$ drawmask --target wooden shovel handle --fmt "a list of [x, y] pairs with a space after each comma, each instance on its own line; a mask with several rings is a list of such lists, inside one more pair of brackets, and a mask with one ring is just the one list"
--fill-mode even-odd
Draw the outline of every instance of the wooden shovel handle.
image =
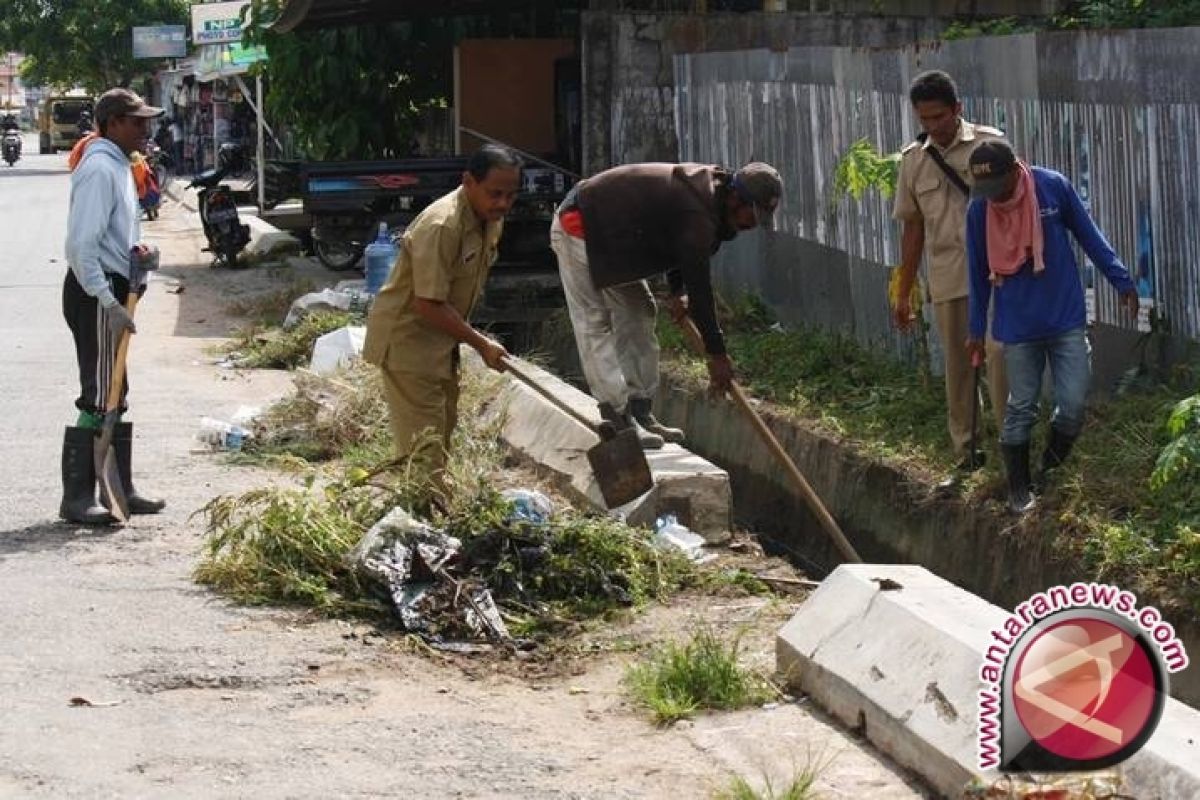
[[[862, 563], [862, 560], [814, 490], [752, 405], [740, 386], [735, 382], [731, 382], [729, 393], [744, 413], [760, 437], [785, 470], [804, 498], [809, 508], [814, 514], [827, 534], [848, 563]], [[679, 324], [694, 349], [702, 355], [706, 352], [699, 331], [690, 317], [683, 317]]]
[[506, 370], [528, 387], [539, 394], [553, 405], [570, 416], [593, 432], [598, 434], [599, 432], [596, 424], [570, 405], [566, 403], [533, 377], [516, 358], [506, 357], [500, 360]]
[[[123, 387], [126, 369], [126, 359], [131, 337], [130, 331], [124, 330], [121, 335], [115, 354], [111, 380], [105, 408], [106, 413], [112, 412], [119, 407], [121, 394]], [[132, 290], [127, 297], [125, 308], [132, 320], [138, 303], [138, 293]]]

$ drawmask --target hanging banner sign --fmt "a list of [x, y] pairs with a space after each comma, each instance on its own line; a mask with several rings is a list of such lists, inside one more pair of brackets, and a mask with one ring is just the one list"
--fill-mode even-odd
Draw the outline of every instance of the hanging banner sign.
[[192, 42], [197, 45], [227, 44], [240, 41], [242, 37], [242, 32], [246, 24], [242, 20], [242, 10], [250, 5], [250, 0], [233, 0], [229, 2], [224, 2], [197, 4], [191, 6], [192, 18]]
[[165, 26], [136, 26], [132, 28], [132, 46], [134, 58], [180, 58], [186, 56], [187, 42], [185, 25], [167, 25]]

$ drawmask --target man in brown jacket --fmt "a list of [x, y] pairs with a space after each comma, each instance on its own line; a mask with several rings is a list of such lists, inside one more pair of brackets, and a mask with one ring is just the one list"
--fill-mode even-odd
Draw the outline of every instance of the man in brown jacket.
[[723, 242], [733, 239], [740, 231], [773, 226], [773, 216], [782, 193], [782, 182], [776, 169], [756, 161], [732, 173], [716, 165], [648, 163], [613, 168], [580, 182], [562, 203], [551, 226], [551, 245], [556, 255], [585, 377], [604, 417], [620, 428], [636, 425], [644, 448], [660, 448], [664, 441], [682, 441], [683, 431], [662, 425], [650, 412], [659, 377], [659, 348], [655, 331], [656, 304], [645, 279], [665, 271], [669, 287], [671, 315], [677, 320], [690, 313], [704, 341], [711, 384], [716, 391], [727, 391], [734, 372], [716, 316], [711, 280], [710, 259]]

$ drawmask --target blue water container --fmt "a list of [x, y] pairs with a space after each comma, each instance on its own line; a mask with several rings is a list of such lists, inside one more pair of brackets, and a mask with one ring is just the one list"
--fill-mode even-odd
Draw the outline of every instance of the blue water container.
[[388, 233], [388, 227], [386, 222], [380, 222], [377, 238], [365, 248], [365, 281], [367, 294], [375, 296], [386, 282], [397, 255], [398, 250]]

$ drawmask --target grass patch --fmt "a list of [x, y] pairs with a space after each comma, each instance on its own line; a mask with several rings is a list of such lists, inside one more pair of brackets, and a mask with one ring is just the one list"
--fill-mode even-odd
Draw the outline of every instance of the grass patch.
[[713, 794], [713, 800], [815, 800], [819, 796], [814, 789], [819, 773], [818, 769], [806, 768], [795, 775], [782, 785], [777, 786], [768, 775], [762, 778], [763, 789], [758, 789], [742, 776], [734, 776], [727, 787]]
[[765, 678], [743, 667], [739, 662], [739, 639], [726, 643], [711, 630], [701, 629], [686, 643], [669, 643], [653, 653], [648, 660], [630, 667], [625, 676], [626, 685], [636, 701], [650, 712], [656, 723], [663, 724], [690, 717], [700, 709], [729, 710], [759, 704], [776, 695], [774, 689]]
[[238, 366], [246, 368], [264, 368], [291, 369], [304, 364], [310, 359], [314, 343], [320, 336], [348, 325], [363, 324], [362, 314], [336, 311], [322, 311], [308, 314], [293, 329], [269, 328], [253, 325], [238, 332], [232, 341], [224, 346], [224, 352], [235, 356]]
[[[945, 432], [945, 399], [941, 381], [932, 381], [914, 366], [905, 365], [883, 353], [870, 351], [851, 340], [821, 331], [807, 329], [787, 330], [777, 325], [771, 312], [759, 301], [750, 296], [739, 298], [726, 313], [727, 346], [747, 392], [778, 405], [783, 411], [815, 420], [826, 430], [838, 436], [853, 439], [875, 454], [909, 460], [914, 458], [943, 467], [953, 460]], [[704, 381], [706, 373], [702, 361], [691, 353], [677, 328], [667, 321], [660, 325], [660, 341], [687, 378]]]

